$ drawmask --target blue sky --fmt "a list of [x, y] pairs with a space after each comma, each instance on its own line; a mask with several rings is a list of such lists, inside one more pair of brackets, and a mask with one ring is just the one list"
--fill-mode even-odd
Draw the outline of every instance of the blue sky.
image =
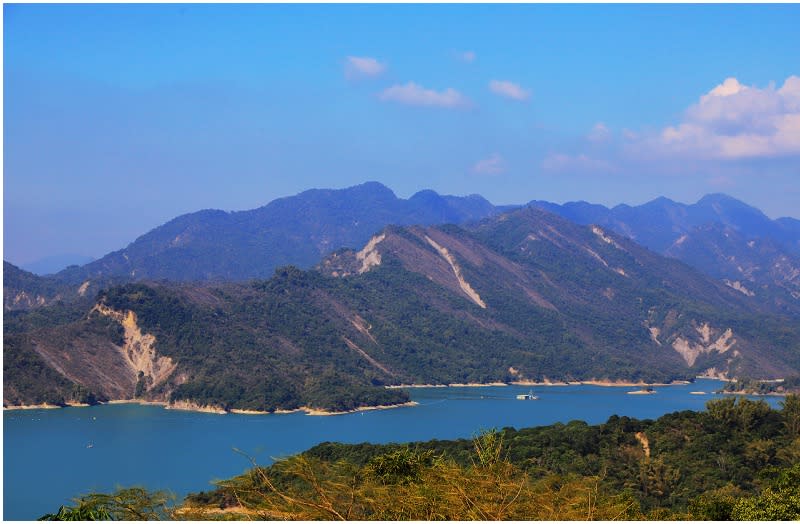
[[425, 187], [447, 194], [482, 194], [494, 203], [522, 203], [533, 199], [639, 204], [661, 195], [689, 203], [710, 192], [725, 192], [758, 207], [771, 216], [800, 216], [800, 11], [799, 5], [188, 5], [5, 5], [4, 11], [4, 259], [22, 264], [63, 252], [100, 257], [179, 214], [206, 208], [247, 210], [312, 187], [343, 187], [378, 179], [404, 198]]

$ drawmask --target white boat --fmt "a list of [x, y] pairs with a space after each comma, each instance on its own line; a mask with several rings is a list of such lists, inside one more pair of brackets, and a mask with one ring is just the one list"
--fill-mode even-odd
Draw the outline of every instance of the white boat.
[[529, 393], [525, 394], [520, 394], [516, 395], [516, 399], [519, 400], [538, 400], [538, 397], [533, 394], [531, 390]]

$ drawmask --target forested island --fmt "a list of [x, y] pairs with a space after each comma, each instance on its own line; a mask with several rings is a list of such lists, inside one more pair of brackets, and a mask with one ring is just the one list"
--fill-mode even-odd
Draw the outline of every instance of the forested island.
[[470, 439], [380, 445], [325, 443], [266, 467], [256, 465], [242, 476], [218, 482], [215, 490], [190, 495], [180, 504], [171, 504], [167, 494], [136, 488], [122, 489], [112, 494], [90, 494], [42, 518], [48, 519], [295, 520], [787, 520], [800, 519], [800, 397], [790, 394], [781, 403], [781, 409], [772, 409], [765, 402], [733, 397], [710, 401], [704, 412], [680, 411], [650, 421], [613, 415], [604, 424], [590, 425], [580, 421], [523, 429], [505, 428], [483, 432]]

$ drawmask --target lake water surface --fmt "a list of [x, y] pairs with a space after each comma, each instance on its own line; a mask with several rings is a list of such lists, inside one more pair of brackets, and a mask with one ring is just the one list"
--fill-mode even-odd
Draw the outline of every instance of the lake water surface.
[[[296, 453], [324, 441], [385, 443], [470, 437], [482, 429], [508, 427], [522, 428], [580, 419], [592, 424], [604, 422], [614, 413], [644, 419], [679, 410], [702, 410], [722, 383], [711, 380], [697, 380], [694, 384], [658, 387], [654, 395], [628, 395], [636, 388], [577, 385], [572, 386], [411, 388], [410, 393], [418, 406], [331, 416], [310, 416], [300, 413], [277, 415], [214, 415], [127, 404], [45, 410], [3, 411], [3, 516], [5, 520], [29, 520], [54, 511], [77, 495], [135, 485], [170, 490], [180, 498], [187, 494], [212, 488], [211, 481], [240, 474], [250, 466], [248, 459], [234, 451], [234, 447], [264, 465], [273, 458]], [[540, 398], [535, 401], [515, 401], [515, 394], [531, 391]], [[770, 396], [767, 401], [775, 407], [780, 399]], [[705, 391], [707, 395], [691, 395], [691, 391]]]

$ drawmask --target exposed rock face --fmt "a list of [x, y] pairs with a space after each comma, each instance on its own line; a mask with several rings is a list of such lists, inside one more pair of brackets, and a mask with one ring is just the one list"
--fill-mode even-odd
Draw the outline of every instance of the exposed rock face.
[[485, 309], [487, 306], [478, 294], [463, 277], [461, 270], [455, 259], [446, 248], [440, 245], [428, 236], [426, 234], [425, 238], [430, 245], [449, 263], [462, 291], [474, 302], [480, 307]]
[[676, 337], [672, 344], [673, 349], [680, 353], [689, 367], [692, 367], [700, 354], [715, 352], [722, 354], [727, 352], [737, 342], [733, 335], [733, 331], [729, 328], [717, 336], [720, 330], [714, 329], [707, 323], [704, 323], [700, 326], [696, 327], [696, 331], [701, 338], [700, 342], [693, 342], [683, 336]]
[[751, 297], [755, 296], [755, 293], [746, 287], [739, 281], [731, 281], [727, 279], [724, 279], [725, 284], [730, 287], [742, 293], [747, 296]]
[[660, 346], [662, 345], [658, 338], [660, 334], [660, 329], [657, 327], [649, 327], [648, 329], [650, 333], [651, 337], [651, 338], [656, 344]]
[[[12, 300], [13, 308], [28, 309], [39, 306], [45, 305], [46, 301], [45, 297], [38, 295], [31, 296], [26, 291], [20, 291], [14, 295]], [[11, 310], [11, 307], [7, 308]]]
[[132, 311], [116, 311], [102, 304], [98, 304], [92, 311], [111, 318], [120, 323], [125, 331], [124, 338], [125, 342], [120, 351], [134, 376], [138, 379], [139, 373], [143, 373], [147, 390], [151, 389], [165, 381], [176, 370], [176, 364], [168, 357], [158, 355], [154, 347], [156, 340], [153, 335], [143, 333], [137, 323], [136, 314]]
[[649, 440], [644, 432], [635, 432], [635, 438], [641, 443], [643, 452], [646, 458], [650, 458], [650, 447]]
[[372, 267], [380, 265], [381, 261], [381, 256], [379, 252], [376, 248], [377, 244], [384, 240], [386, 235], [382, 234], [372, 238], [363, 249], [356, 254], [356, 258], [361, 262], [361, 266], [358, 272], [360, 274], [366, 272]]

